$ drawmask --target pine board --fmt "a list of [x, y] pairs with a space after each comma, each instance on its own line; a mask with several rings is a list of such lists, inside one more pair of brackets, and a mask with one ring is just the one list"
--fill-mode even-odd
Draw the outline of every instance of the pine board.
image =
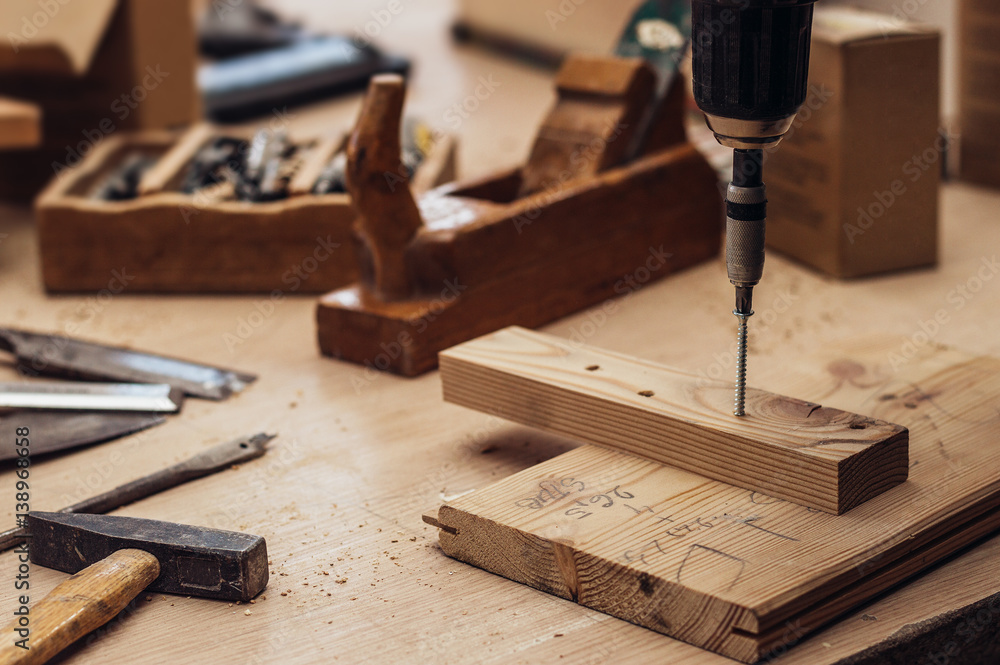
[[879, 345], [863, 344], [831, 350], [824, 360], [788, 369], [782, 391], [816, 397], [817, 388], [836, 381], [837, 407], [902, 424], [910, 429], [910, 473], [909, 480], [843, 515], [835, 516], [624, 453], [591, 446], [580, 447], [445, 505], [433, 520], [441, 527], [440, 544], [445, 554], [517, 581], [744, 662], [754, 662], [785, 643], [819, 627], [880, 592], [926, 568], [1000, 526], [1000, 447], [996, 446], [1000, 393], [1000, 359], [974, 356], [943, 347], [927, 347], [920, 358], [893, 368], [892, 354]]
[[440, 354], [444, 400], [561, 435], [634, 454], [721, 481], [839, 515], [906, 480], [908, 431], [899, 425], [755, 389], [747, 390], [746, 416], [733, 416], [733, 385], [518, 327], [510, 327], [452, 348]]

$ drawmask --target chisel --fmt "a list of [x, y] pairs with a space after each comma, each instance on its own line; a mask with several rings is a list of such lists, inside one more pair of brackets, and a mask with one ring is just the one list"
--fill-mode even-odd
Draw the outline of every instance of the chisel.
[[[218, 445], [185, 461], [120, 486], [62, 509], [60, 513], [105, 513], [131, 503], [193, 480], [207, 476], [244, 462], [263, 456], [267, 449], [267, 443], [277, 436], [262, 433]], [[0, 533], [0, 552], [9, 549], [24, 541], [27, 531], [22, 528], [15, 528]]]

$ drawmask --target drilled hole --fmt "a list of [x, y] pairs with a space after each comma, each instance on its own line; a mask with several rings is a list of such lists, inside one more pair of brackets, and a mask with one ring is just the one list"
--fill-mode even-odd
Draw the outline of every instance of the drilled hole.
[[585, 368], [586, 370], [591, 372], [596, 371], [600, 369], [600, 365], [591, 365]]
[[654, 392], [650, 390], [645, 390], [638, 393], [641, 396], [648, 397], [652, 397], [654, 396]]
[[239, 445], [240, 448], [245, 449], [249, 447], [247, 443], [245, 442], [241, 442]]

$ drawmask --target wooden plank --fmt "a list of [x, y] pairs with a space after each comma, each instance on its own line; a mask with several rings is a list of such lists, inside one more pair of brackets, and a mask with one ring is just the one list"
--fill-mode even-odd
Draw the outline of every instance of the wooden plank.
[[16, 149], [31, 148], [40, 145], [42, 137], [42, 113], [40, 107], [36, 104], [8, 98], [0, 98], [0, 149]]
[[558, 100], [540, 128], [527, 162], [522, 171], [521, 196], [555, 190], [571, 180], [591, 177], [623, 162], [633, 138], [639, 130], [640, 121], [654, 94], [656, 75], [651, 66], [641, 59], [627, 59], [575, 54], [567, 58], [556, 79]]
[[202, 148], [218, 133], [217, 128], [209, 123], [199, 123], [189, 128], [165, 154], [160, 158], [156, 164], [143, 175], [137, 187], [138, 196], [146, 196], [161, 192], [167, 189], [170, 184], [178, 182], [183, 177], [183, 172]]
[[790, 371], [787, 386], [821, 388], [838, 380], [838, 406], [899, 422], [910, 429], [911, 474], [908, 481], [842, 516], [829, 515], [620, 452], [589, 446], [578, 448], [442, 506], [436, 516], [442, 549], [450, 556], [542, 590], [745, 662], [765, 658], [879, 593], [1000, 527], [1000, 449], [995, 446], [1000, 398], [1000, 359], [973, 356], [939, 346], [924, 351], [922, 359], [901, 366], [893, 361], [892, 346], [849, 349], [800, 376]]
[[331, 135], [327, 135], [317, 140], [317, 144], [303, 161], [289, 183], [288, 192], [290, 197], [310, 195], [319, 177], [329, 163], [339, 151], [343, 149], [347, 136], [346, 132], [339, 131]]
[[447, 350], [440, 355], [444, 400], [497, 415], [509, 420], [644, 457], [748, 489], [839, 515], [906, 480], [908, 463], [908, 431], [899, 425], [749, 388], [745, 418], [732, 415], [733, 385], [703, 378], [649, 362], [569, 342], [553, 336], [512, 327]]

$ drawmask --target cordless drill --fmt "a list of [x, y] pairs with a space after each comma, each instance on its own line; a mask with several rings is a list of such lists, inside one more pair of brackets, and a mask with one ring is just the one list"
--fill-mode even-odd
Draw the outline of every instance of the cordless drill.
[[735, 416], [745, 416], [747, 321], [753, 314], [752, 303], [753, 289], [759, 282], [763, 273], [766, 217], [766, 195], [762, 175], [764, 150], [777, 144], [791, 127], [796, 114], [806, 97], [813, 8], [814, 0], [692, 0], [692, 67], [695, 99], [720, 144], [734, 149], [733, 177], [727, 192], [727, 234], [726, 251], [728, 275], [737, 292], [734, 313], [739, 319]]

